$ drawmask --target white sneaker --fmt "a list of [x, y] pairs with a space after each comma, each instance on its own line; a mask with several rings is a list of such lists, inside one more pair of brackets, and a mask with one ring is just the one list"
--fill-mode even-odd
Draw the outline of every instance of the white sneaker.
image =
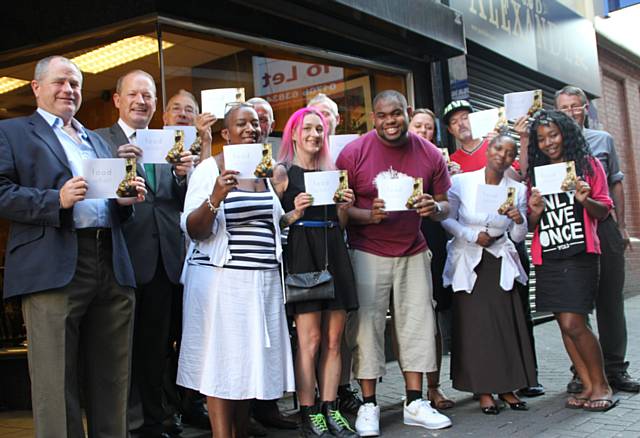
[[419, 426], [429, 429], [441, 429], [451, 426], [452, 422], [447, 416], [439, 413], [436, 409], [432, 408], [429, 401], [422, 399], [418, 399], [404, 406], [404, 425]]
[[355, 424], [356, 431], [360, 437], [379, 436], [380, 434], [379, 424], [380, 416], [380, 407], [371, 403], [365, 403], [359, 407]]

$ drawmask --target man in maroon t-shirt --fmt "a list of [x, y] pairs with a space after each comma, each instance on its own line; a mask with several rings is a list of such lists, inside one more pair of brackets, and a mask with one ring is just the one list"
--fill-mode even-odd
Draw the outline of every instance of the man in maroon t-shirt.
[[[431, 407], [422, 397], [423, 373], [436, 371], [435, 324], [430, 265], [431, 258], [425, 239], [420, 230], [421, 218], [427, 217], [438, 221], [446, 218], [448, 213], [447, 193], [450, 183], [447, 167], [440, 151], [428, 141], [408, 132], [409, 117], [406, 99], [397, 91], [382, 91], [373, 101], [375, 129], [346, 146], [338, 158], [336, 165], [340, 169], [347, 170], [349, 182], [356, 195], [355, 205], [349, 209], [348, 234], [360, 308], [356, 316], [349, 321], [348, 338], [353, 344], [353, 371], [362, 388], [364, 403], [357, 412], [356, 429], [361, 436], [379, 435], [379, 408], [375, 401], [376, 380], [385, 374], [384, 335], [387, 309], [391, 308], [398, 344], [398, 360], [404, 375], [407, 395], [404, 410], [404, 423], [436, 430], [451, 425], [451, 421]], [[374, 179], [389, 171], [423, 179], [423, 195], [418, 195], [412, 211], [385, 212], [385, 202], [379, 198]]]

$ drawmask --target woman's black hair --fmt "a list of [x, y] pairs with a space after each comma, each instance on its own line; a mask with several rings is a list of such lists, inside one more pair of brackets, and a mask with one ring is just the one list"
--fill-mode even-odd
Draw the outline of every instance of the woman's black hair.
[[589, 162], [589, 157], [592, 155], [584, 137], [581, 128], [573, 119], [562, 112], [558, 111], [552, 111], [540, 110], [533, 115], [533, 119], [529, 129], [528, 166], [527, 172], [529, 180], [534, 182], [534, 167], [550, 164], [550, 160], [539, 148], [538, 143], [537, 130], [539, 126], [547, 126], [552, 123], [558, 127], [562, 136], [563, 144], [563, 157], [565, 161], [575, 161], [576, 170], [577, 176], [593, 175], [592, 167]]

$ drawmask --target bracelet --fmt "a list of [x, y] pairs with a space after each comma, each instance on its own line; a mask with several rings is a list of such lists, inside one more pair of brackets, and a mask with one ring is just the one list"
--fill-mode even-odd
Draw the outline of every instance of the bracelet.
[[208, 196], [206, 202], [209, 209], [213, 214], [217, 214], [220, 208], [221, 207], [216, 207], [211, 203], [210, 196]]

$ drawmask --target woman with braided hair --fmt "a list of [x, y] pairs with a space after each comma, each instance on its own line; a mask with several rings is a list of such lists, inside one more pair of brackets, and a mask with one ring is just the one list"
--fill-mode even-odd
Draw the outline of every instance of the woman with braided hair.
[[[612, 391], [604, 374], [602, 353], [597, 339], [587, 324], [587, 316], [593, 309], [597, 287], [600, 246], [596, 231], [598, 221], [607, 217], [612, 206], [612, 201], [609, 196], [606, 177], [600, 162], [591, 155], [580, 128], [573, 120], [562, 112], [542, 110], [535, 114], [529, 130], [528, 173], [530, 190], [528, 219], [530, 231], [535, 231], [531, 249], [532, 260], [536, 270], [536, 307], [538, 311], [552, 312], [559, 325], [565, 347], [583, 383], [583, 391], [569, 398], [566, 403], [566, 408], [605, 411], [614, 407], [618, 402], [612, 398]], [[574, 162], [576, 178], [575, 185], [568, 191], [543, 195], [535, 187], [535, 168], [539, 166]]]

